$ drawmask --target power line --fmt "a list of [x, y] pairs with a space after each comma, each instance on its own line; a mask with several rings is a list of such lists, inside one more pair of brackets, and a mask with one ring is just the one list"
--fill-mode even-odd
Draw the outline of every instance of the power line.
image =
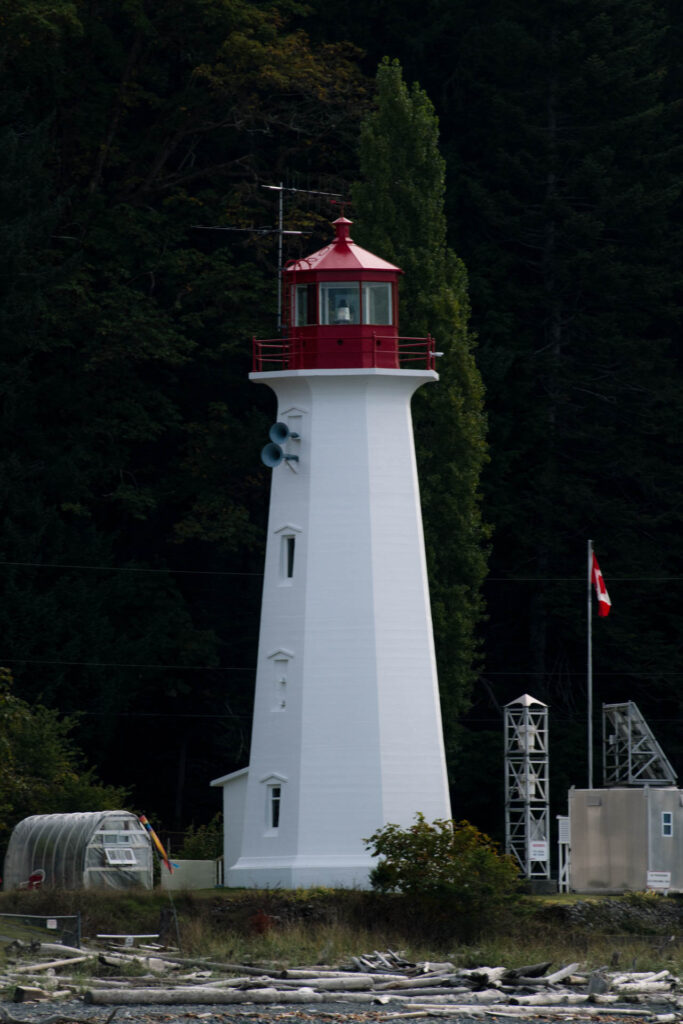
[[[39, 569], [89, 569], [106, 572], [165, 572], [180, 575], [225, 575], [225, 577], [263, 577], [263, 572], [235, 572], [224, 569], [163, 569], [141, 568], [123, 565], [78, 565], [67, 562], [12, 562], [0, 560], [0, 565]], [[483, 583], [586, 583], [586, 577], [486, 577]], [[673, 583], [683, 580], [683, 574], [676, 577], [616, 577], [610, 573], [608, 579], [610, 583]]]
[[176, 569], [166, 568], [162, 569], [95, 565], [87, 565], [52, 563], [44, 563], [9, 561], [0, 560], [0, 566], [62, 569], [75, 570], [90, 570], [134, 573], [207, 575], [212, 576], [233, 576], [262, 577], [264, 573], [252, 572], [244, 572]]
[[205, 665], [174, 665], [131, 663], [119, 663], [83, 662], [60, 660], [32, 659], [0, 656], [0, 663], [17, 663], [35, 665], [53, 665], [70, 667], [142, 669], [172, 671], [200, 671], [223, 672], [255, 672], [254, 667], [225, 667]]
[[60, 714], [67, 716], [90, 717], [143, 718], [154, 718], [207, 719], [246, 720], [251, 721], [252, 714], [203, 713], [137, 712], [103, 711], [99, 712], [75, 710], [73, 711], [60, 711]]
[[[562, 582], [571, 582], [586, 583], [586, 576], [579, 577], [487, 577], [483, 582], [524, 582], [539, 583]], [[667, 582], [683, 580], [683, 576], [655, 577], [629, 577], [615, 576], [610, 574], [608, 578], [609, 582]]]
[[[556, 675], [551, 671], [529, 670], [527, 671], [486, 671], [481, 674], [485, 677], [491, 676], [504, 677], [526, 677], [535, 676], [560, 679], [570, 677], [585, 678], [585, 671], [563, 671]], [[653, 669], [649, 671], [635, 671], [631, 669], [625, 669], [618, 671], [597, 671], [596, 675], [603, 677], [633, 677], [650, 678], [654, 676], [660, 676], [675, 677], [683, 675], [683, 671], [666, 672]]]

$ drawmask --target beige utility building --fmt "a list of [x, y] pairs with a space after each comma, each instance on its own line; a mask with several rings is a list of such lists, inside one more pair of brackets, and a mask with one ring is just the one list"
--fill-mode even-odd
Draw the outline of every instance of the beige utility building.
[[568, 817], [559, 821], [560, 842], [559, 873], [560, 889], [586, 893], [614, 893], [651, 890], [666, 892], [683, 892], [683, 791], [676, 786], [676, 774], [636, 705], [631, 701], [620, 704], [603, 705], [603, 763], [604, 789], [570, 789], [568, 803]]
[[570, 867], [570, 889], [581, 893], [613, 893], [651, 889], [662, 891], [683, 892], [683, 791], [676, 787], [645, 786], [586, 790], [572, 789], [569, 793]]

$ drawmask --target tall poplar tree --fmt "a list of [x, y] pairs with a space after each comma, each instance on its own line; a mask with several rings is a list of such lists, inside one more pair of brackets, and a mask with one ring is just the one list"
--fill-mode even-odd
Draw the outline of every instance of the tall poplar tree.
[[440, 383], [419, 390], [413, 402], [413, 408], [436, 647], [449, 763], [456, 744], [456, 717], [467, 707], [479, 661], [477, 628], [483, 613], [481, 587], [486, 571], [486, 531], [480, 511], [479, 478], [487, 453], [482, 381], [473, 356], [474, 338], [468, 330], [469, 307], [467, 277], [464, 265], [447, 244], [444, 208], [445, 164], [438, 147], [439, 125], [431, 100], [416, 82], [408, 89], [399, 62], [385, 58], [378, 68], [375, 107], [362, 124], [360, 139], [360, 166], [363, 179], [353, 187], [355, 235], [362, 244], [400, 266], [406, 273], [401, 282], [401, 334], [409, 336], [432, 334], [443, 357], [439, 362]]

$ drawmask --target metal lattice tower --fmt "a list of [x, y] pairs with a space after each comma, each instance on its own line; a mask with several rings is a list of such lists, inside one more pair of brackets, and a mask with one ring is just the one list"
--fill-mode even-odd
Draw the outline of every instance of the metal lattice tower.
[[547, 705], [525, 694], [504, 708], [505, 748], [505, 780], [506, 852], [516, 859], [525, 878], [550, 878], [549, 841], [549, 813], [548, 710]]
[[603, 778], [605, 786], [630, 785], [672, 785], [676, 783], [676, 773], [655, 738], [637, 706], [633, 701], [620, 704], [603, 705]]

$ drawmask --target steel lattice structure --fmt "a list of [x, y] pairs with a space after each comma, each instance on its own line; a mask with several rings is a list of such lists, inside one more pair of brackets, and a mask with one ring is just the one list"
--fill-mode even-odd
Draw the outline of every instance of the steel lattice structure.
[[549, 803], [548, 710], [545, 704], [526, 694], [505, 706], [505, 781], [506, 853], [515, 857], [525, 878], [549, 879], [550, 875], [549, 842]]
[[674, 770], [651, 731], [636, 704], [631, 701], [619, 704], [603, 705], [603, 777], [605, 786], [634, 785], [675, 785], [677, 776]]

